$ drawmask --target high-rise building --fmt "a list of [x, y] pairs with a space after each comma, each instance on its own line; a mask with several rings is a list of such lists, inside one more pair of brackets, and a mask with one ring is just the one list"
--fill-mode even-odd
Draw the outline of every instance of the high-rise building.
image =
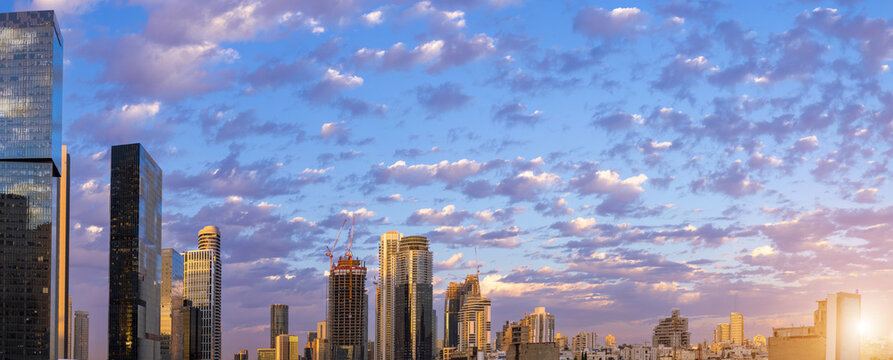
[[272, 304], [270, 307], [270, 323], [271, 347], [275, 347], [276, 341], [276, 337], [280, 335], [289, 333], [289, 327], [288, 322], [289, 318], [289, 309], [288, 305], [278, 304]]
[[204, 321], [201, 310], [193, 306], [190, 300], [184, 298], [183, 304], [178, 310], [174, 312], [174, 321], [182, 324], [181, 327], [183, 339], [182, 356], [183, 360], [198, 360], [202, 359], [202, 334]]
[[314, 342], [314, 356], [313, 360], [328, 360], [327, 353], [327, 341], [328, 331], [326, 321], [322, 321], [317, 323], [317, 336]]
[[202, 360], [213, 360], [220, 359], [221, 353], [221, 308], [222, 264], [220, 254], [220, 232], [216, 226], [206, 226], [198, 232], [199, 249], [185, 252], [184, 278], [185, 282], [185, 298], [191, 300], [193, 306], [201, 310], [203, 320], [200, 343], [201, 343]]
[[555, 333], [555, 316], [546, 312], [545, 307], [536, 307], [534, 312], [526, 316], [522, 321], [528, 328], [530, 332], [529, 341], [531, 343], [546, 343], [554, 341]]
[[573, 351], [576, 353], [582, 352], [587, 349], [592, 349], [596, 347], [597, 337], [597, 332], [585, 332], [581, 331], [574, 337], [573, 342]]
[[840, 292], [827, 295], [826, 304], [827, 308], [826, 339], [826, 360], [858, 360], [860, 356], [861, 336], [860, 330], [861, 316], [861, 295], [851, 293]]
[[[555, 342], [561, 351], [568, 350], [569, 348], [569, 338], [561, 333], [557, 333], [555, 338]], [[501, 343], [497, 339], [497, 344]]]
[[461, 283], [450, 282], [445, 293], [444, 316], [444, 337], [443, 348], [457, 348], [459, 341], [459, 333], [458, 329], [460, 304], [461, 300]]
[[605, 338], [605, 346], [609, 348], [614, 348], [612, 347], [616, 346], [616, 339], [614, 335], [610, 334], [608, 334]]
[[744, 322], [742, 314], [734, 312], [730, 314], [729, 333], [729, 337], [731, 342], [736, 345], [744, 345]]
[[[477, 293], [472, 293], [464, 300], [459, 315], [459, 331], [460, 339], [458, 349], [459, 352], [469, 355], [476, 355], [480, 353], [488, 354], [493, 350], [490, 343], [491, 331], [491, 301], [487, 298], [483, 297], [478, 289]], [[475, 281], [477, 277], [475, 274]]]
[[0, 206], [0, 308], [4, 309], [0, 321], [0, 355], [16, 359], [46, 359], [57, 355], [54, 345], [59, 341], [60, 323], [68, 318], [59, 314], [67, 309], [67, 226], [59, 220], [67, 220], [67, 179], [58, 179], [65, 170], [61, 142], [62, 116], [62, 86], [63, 58], [61, 30], [53, 11], [0, 13], [0, 80], [3, 89], [0, 93]]
[[174, 313], [178, 312], [183, 303], [184, 295], [184, 264], [183, 257], [176, 249], [164, 248], [161, 253], [162, 263], [160, 323], [161, 335], [161, 360], [182, 360], [183, 345], [182, 322], [174, 322]]
[[433, 300], [433, 255], [429, 248], [429, 242], [427, 238], [422, 236], [408, 236], [400, 239], [397, 250], [396, 267], [396, 295], [394, 303], [395, 322], [394, 331], [395, 356], [390, 359], [411, 360], [427, 360], [433, 357], [433, 343], [435, 338]]
[[652, 346], [656, 347], [661, 345], [666, 347], [677, 348], [688, 348], [690, 345], [690, 333], [688, 330], [688, 319], [680, 316], [680, 310], [674, 309], [670, 318], [661, 319], [659, 323], [654, 329], [652, 340]]
[[282, 334], [277, 337], [275, 343], [275, 360], [299, 360], [301, 355], [298, 336], [286, 334]]
[[315, 350], [317, 336], [317, 332], [311, 330], [308, 334], [307, 342], [304, 351], [304, 360], [312, 360], [316, 359]]
[[379, 249], [379, 274], [378, 285], [376, 289], [376, 319], [375, 352], [376, 360], [390, 360], [395, 359], [395, 340], [394, 336], [395, 326], [395, 303], [397, 287], [397, 256], [399, 243], [403, 236], [400, 232], [391, 231], [381, 235]]
[[368, 316], [367, 296], [365, 287], [366, 275], [367, 270], [364, 263], [348, 254], [339, 258], [337, 264], [330, 269], [328, 300], [327, 328], [328, 354], [332, 359], [349, 360], [363, 360], [366, 355]]
[[257, 360], [276, 360], [276, 350], [273, 348], [261, 348], [257, 349]]
[[55, 348], [56, 358], [69, 358], [73, 356], [72, 341], [72, 303], [69, 294], [69, 255], [70, 241], [69, 232], [70, 210], [70, 156], [66, 145], [62, 145], [61, 163], [58, 190], [59, 199], [56, 240], [54, 250], [55, 286], [53, 291], [55, 296], [53, 305], [56, 311], [54, 323], [56, 331], [53, 347]]
[[721, 323], [717, 325], [716, 329], [714, 332], [714, 343], [718, 343], [731, 342], [731, 327], [729, 323]]
[[248, 360], [248, 350], [244, 349], [240, 350], [239, 351], [239, 352], [234, 355], [234, 360]]
[[139, 144], [113, 146], [111, 153], [110, 199], [110, 261], [109, 272], [108, 353], [109, 359], [128, 360], [160, 359], [160, 307], [162, 220], [162, 170], [143, 147]]
[[74, 337], [73, 344], [74, 342], [73, 359], [78, 360], [89, 360], [89, 313], [85, 311], [74, 311]]

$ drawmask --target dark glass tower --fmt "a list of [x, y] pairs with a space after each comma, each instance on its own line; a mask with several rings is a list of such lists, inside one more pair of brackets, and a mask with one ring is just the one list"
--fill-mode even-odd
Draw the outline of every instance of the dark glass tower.
[[397, 263], [397, 277], [395, 307], [395, 360], [427, 360], [433, 358], [434, 333], [433, 286], [433, 275], [432, 271], [433, 255], [429, 249], [429, 242], [427, 238], [422, 236], [409, 236], [401, 238], [398, 246]]
[[277, 336], [289, 333], [288, 319], [289, 309], [288, 305], [278, 304], [274, 304], [270, 306], [271, 317], [270, 324], [271, 344], [271, 348], [275, 348]]
[[53, 11], [0, 13], [0, 359], [44, 359], [50, 358], [55, 331], [56, 289], [53, 281], [57, 255], [53, 245], [58, 239], [59, 180], [61, 162], [62, 66], [62, 40]]
[[161, 261], [162, 199], [162, 170], [140, 144], [113, 145], [111, 155], [110, 199], [110, 265], [109, 272], [108, 355], [110, 359], [127, 360], [160, 359], [160, 324]]

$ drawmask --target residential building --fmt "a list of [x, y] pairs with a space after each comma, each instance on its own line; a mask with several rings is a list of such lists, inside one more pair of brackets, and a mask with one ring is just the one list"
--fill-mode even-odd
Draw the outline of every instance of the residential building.
[[[456, 351], [473, 356], [481, 352], [487, 354], [493, 351], [492, 345], [490, 344], [491, 332], [491, 301], [481, 295], [479, 286], [476, 291], [466, 295], [459, 313], [459, 345]], [[477, 275], [474, 275], [474, 283], [476, 287], [478, 283]]]
[[396, 259], [396, 295], [394, 303], [394, 352], [395, 356], [389, 359], [410, 360], [427, 360], [433, 357], [435, 334], [433, 300], [433, 255], [429, 248], [429, 240], [423, 236], [406, 236], [399, 240]]
[[110, 255], [109, 276], [108, 355], [110, 359], [127, 360], [160, 359], [160, 291], [162, 227], [162, 170], [141, 144], [113, 145], [111, 153], [110, 200]]
[[220, 254], [220, 232], [216, 226], [206, 226], [198, 232], [199, 249], [187, 251], [184, 256], [185, 260], [184, 272], [185, 286], [185, 298], [191, 301], [193, 306], [201, 310], [203, 319], [200, 342], [202, 360], [215, 360], [221, 358], [221, 308], [222, 264]]
[[234, 355], [234, 360], [248, 360], [248, 350], [243, 349]]
[[732, 344], [739, 345], [744, 345], [744, 320], [742, 314], [734, 312], [730, 314], [730, 321], [729, 326], [730, 330], [729, 334], [730, 340]]
[[176, 249], [164, 248], [161, 253], [162, 264], [161, 269], [161, 306], [160, 310], [161, 348], [161, 360], [182, 360], [183, 345], [182, 322], [174, 322], [174, 313], [178, 312], [183, 303], [184, 295], [184, 264], [183, 257]]
[[276, 338], [280, 335], [289, 333], [289, 327], [288, 323], [289, 317], [289, 309], [288, 305], [278, 304], [272, 304], [270, 307], [270, 339], [271, 347], [275, 347], [276, 342]]
[[345, 360], [364, 360], [366, 356], [368, 314], [367, 297], [365, 286], [367, 270], [363, 261], [354, 258], [349, 253], [338, 259], [337, 264], [330, 269], [328, 292], [327, 337], [328, 342], [327, 349], [332, 359]]
[[597, 336], [597, 332], [585, 332], [581, 331], [574, 337], [573, 342], [573, 350], [575, 354], [580, 353], [587, 349], [596, 348]]
[[0, 13], [0, 32], [3, 44], [0, 48], [0, 76], [3, 86], [0, 108], [0, 212], [0, 283], [0, 307], [4, 310], [0, 320], [0, 354], [17, 360], [46, 359], [57, 355], [55, 344], [64, 340], [68, 291], [68, 197], [67, 158], [61, 145], [63, 56], [61, 31], [54, 11], [31, 11], [27, 12]]
[[680, 316], [680, 310], [674, 309], [671, 316], [660, 320], [658, 325], [654, 327], [652, 342], [652, 347], [664, 346], [670, 348], [689, 348], [690, 344], [690, 333], [688, 330], [688, 319]]
[[569, 344], [569, 340], [567, 336], [565, 336], [561, 333], [557, 333], [555, 339], [555, 341], [560, 350], [562, 351], [570, 349]]
[[375, 352], [376, 360], [390, 360], [395, 359], [395, 306], [397, 286], [397, 261], [398, 245], [404, 235], [394, 230], [381, 235], [379, 247], [379, 274], [378, 285], [376, 289], [376, 319]]
[[522, 323], [526, 324], [530, 332], [529, 342], [534, 343], [550, 343], [554, 342], [555, 334], [555, 319], [554, 315], [547, 313], [544, 307], [536, 307], [534, 312], [526, 316], [522, 321]]
[[89, 360], [89, 312], [83, 311], [74, 311], [74, 340], [73, 359], [78, 360]]

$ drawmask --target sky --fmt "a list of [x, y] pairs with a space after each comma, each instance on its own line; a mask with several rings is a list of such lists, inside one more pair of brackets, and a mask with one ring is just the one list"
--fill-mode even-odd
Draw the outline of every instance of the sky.
[[370, 268], [367, 290], [374, 300], [378, 236], [390, 230], [429, 237], [435, 261], [435, 306], [442, 327], [443, 293], [448, 283], [480, 270], [482, 292], [492, 300], [493, 332], [540, 305], [555, 315], [557, 331], [571, 336], [583, 330], [615, 335], [619, 343], [649, 343], [652, 326], [676, 308], [690, 319], [693, 340], [712, 339], [712, 329], [734, 311], [744, 313], [746, 336], [770, 335], [772, 326], [810, 325], [815, 302], [836, 291], [860, 292], [868, 336], [892, 337], [891, 235], [893, 228], [889, 158], [893, 150], [893, 97], [889, 67], [893, 53], [893, 5], [883, 0], [692, 1], [366, 0], [18, 0], [2, 2], [0, 10], [56, 9], [64, 40], [64, 141], [72, 155], [72, 220], [71, 277], [74, 308], [91, 312], [90, 359], [106, 359], [110, 145], [141, 142], [164, 170], [163, 246], [184, 251], [197, 248], [197, 231], [208, 224], [221, 227], [223, 260], [223, 355], [267, 346], [270, 303], [290, 305], [290, 330], [303, 341], [325, 314], [325, 252], [348, 215], [357, 218], [354, 251]]

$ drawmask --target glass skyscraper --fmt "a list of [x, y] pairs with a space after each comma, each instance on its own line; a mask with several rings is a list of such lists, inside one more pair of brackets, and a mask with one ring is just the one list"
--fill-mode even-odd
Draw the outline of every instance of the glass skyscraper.
[[184, 252], [185, 267], [184, 265], [185, 298], [191, 301], [193, 306], [200, 310], [203, 321], [202, 322], [199, 342], [201, 355], [200, 360], [216, 360], [221, 358], [221, 309], [222, 265], [220, 254], [220, 230], [215, 226], [207, 226], [200, 230], [198, 235], [199, 249]]
[[276, 339], [279, 335], [288, 334], [289, 332], [288, 319], [289, 313], [289, 309], [288, 305], [280, 304], [272, 304], [270, 307], [270, 320], [271, 348], [276, 347]]
[[434, 355], [434, 343], [433, 276], [433, 255], [429, 249], [429, 242], [427, 238], [422, 236], [407, 236], [401, 238], [399, 242], [396, 263], [396, 281], [394, 341], [395, 345], [395, 359], [404, 360], [425, 360], [432, 359]]
[[162, 265], [160, 321], [161, 341], [161, 360], [182, 360], [183, 344], [182, 323], [175, 320], [175, 315], [182, 306], [184, 297], [184, 258], [177, 250], [170, 248], [164, 248], [161, 253]]
[[54, 322], [56, 309], [67, 304], [54, 304], [57, 299], [54, 279], [58, 255], [53, 245], [58, 239], [59, 180], [61, 162], [62, 66], [62, 39], [54, 13], [50, 11], [0, 13], [0, 359], [45, 359], [51, 356], [56, 330]]
[[110, 244], [108, 338], [108, 355], [110, 359], [127, 360], [160, 359], [160, 318], [162, 217], [162, 170], [143, 147], [139, 144], [113, 146], [111, 153], [110, 200]]

